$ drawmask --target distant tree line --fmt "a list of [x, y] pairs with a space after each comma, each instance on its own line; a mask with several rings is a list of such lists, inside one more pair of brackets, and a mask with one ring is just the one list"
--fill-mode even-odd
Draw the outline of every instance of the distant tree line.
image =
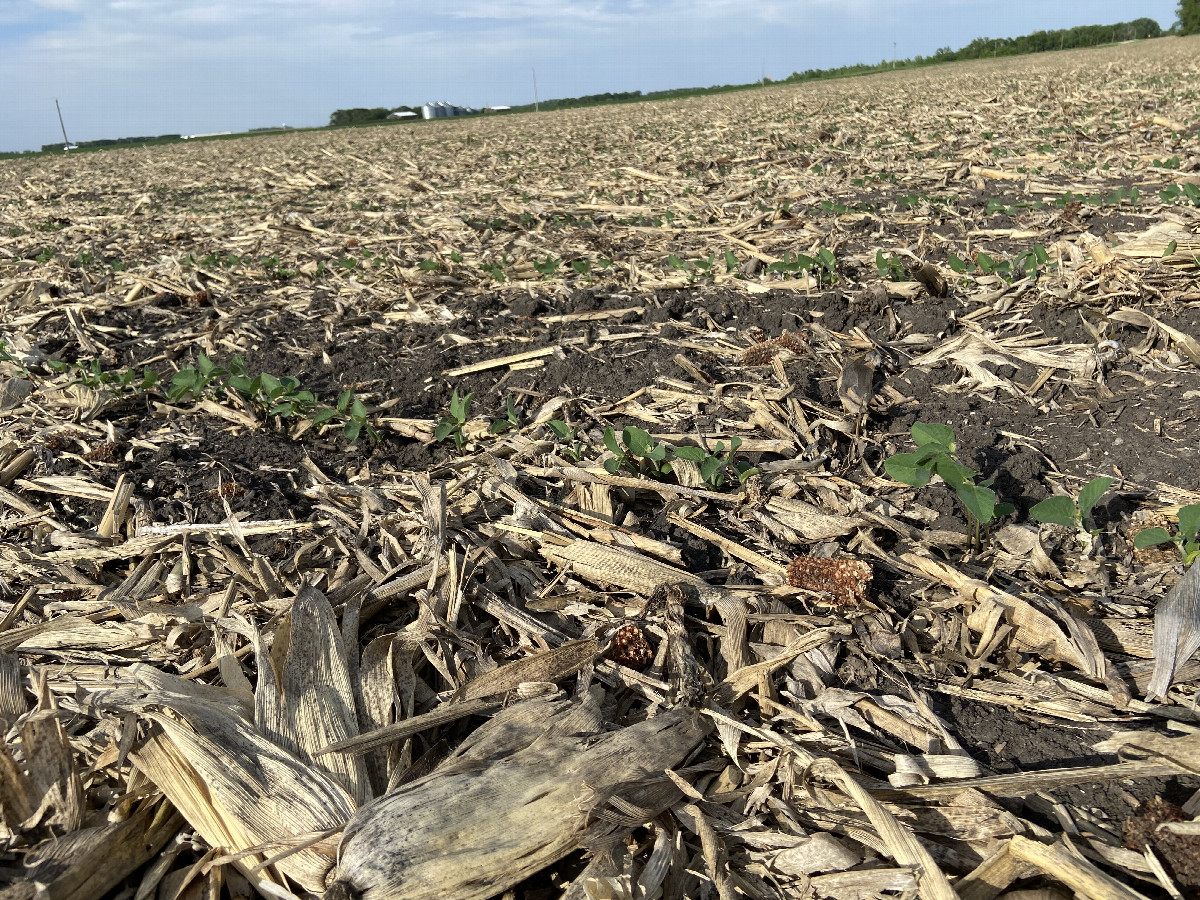
[[1178, 11], [1178, 33], [1183, 35], [1200, 34], [1200, 0], [1180, 0]]
[[387, 120], [392, 113], [406, 111], [420, 115], [421, 111], [420, 107], [406, 106], [400, 106], [393, 108], [362, 108], [340, 109], [335, 111], [330, 115], [329, 126], [344, 126], [357, 125]]
[[[1140, 18], [1132, 21], [1107, 25], [1078, 26], [1074, 28], [1035, 32], [1031, 34], [1013, 38], [977, 38], [961, 49], [940, 48], [933, 56], [882, 62], [876, 65], [861, 64], [831, 69], [811, 69], [791, 75], [786, 81], [790, 83], [863, 74], [894, 68], [908, 68], [953, 61], [1019, 55], [1057, 50], [1090, 47], [1105, 43], [1160, 37], [1165, 33], [1154, 19]], [[1183, 4], [1200, 7], [1200, 0], [1182, 0]]]
[[[73, 142], [70, 147], [81, 149], [107, 147], [158, 142], [173, 141], [181, 139], [181, 134], [165, 134], [157, 136], [123, 137], [123, 138]], [[41, 151], [60, 151], [64, 149], [64, 144], [60, 142], [49, 144], [42, 144]]]
[[[598, 94], [586, 95], [576, 98], [564, 98], [548, 99], [537, 104], [537, 108], [547, 110], [615, 103], [631, 102], [642, 99], [646, 99], [650, 96], [640, 91], [629, 91], [625, 92], [607, 92]], [[535, 104], [531, 103], [525, 105], [512, 107], [512, 111], [526, 111], [535, 109]]]

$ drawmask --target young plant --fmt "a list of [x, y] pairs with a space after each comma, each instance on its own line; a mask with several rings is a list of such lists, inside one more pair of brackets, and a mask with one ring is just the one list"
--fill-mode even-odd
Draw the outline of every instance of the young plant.
[[575, 462], [579, 462], [586, 445], [583, 441], [578, 439], [578, 429], [569, 426], [561, 420], [555, 419], [545, 423], [561, 444], [563, 454]]
[[718, 442], [711, 454], [699, 447], [685, 446], [676, 447], [672, 454], [674, 458], [689, 460], [698, 463], [702, 479], [711, 487], [715, 489], [721, 488], [728, 478], [735, 478], [739, 484], [744, 484], [745, 480], [759, 471], [744, 459], [734, 459], [734, 455], [742, 442], [741, 437], [731, 436], [728, 451], [723, 442]]
[[667, 459], [667, 446], [661, 442], [656, 445], [649, 433], [639, 428], [631, 426], [623, 429], [620, 443], [611, 427], [605, 429], [603, 437], [604, 444], [613, 455], [603, 461], [604, 468], [611, 474], [616, 474], [622, 467], [637, 475], [660, 479], [671, 473], [672, 469]]
[[93, 359], [88, 364], [78, 363], [74, 382], [97, 390], [104, 389], [118, 392], [131, 391], [137, 393], [144, 393], [155, 389], [158, 385], [159, 377], [157, 372], [145, 367], [140, 375], [131, 369], [120, 371], [106, 371], [102, 370], [99, 360]]
[[555, 276], [563, 261], [548, 254], [543, 262], [534, 262], [534, 269], [544, 278], [550, 278]]
[[243, 370], [229, 376], [224, 383], [226, 387], [235, 391], [266, 416], [278, 416], [290, 419], [293, 415], [308, 416], [318, 407], [317, 396], [310, 391], [301, 389], [299, 380], [292, 376], [277, 377], [265, 372], [252, 378]]
[[348, 389], [340, 393], [335, 408], [323, 407], [311, 413], [310, 417], [314, 427], [328, 423], [339, 417], [343, 424], [343, 436], [353, 444], [364, 430], [372, 440], [379, 441], [378, 432], [367, 422], [367, 408], [355, 395], [353, 389]]
[[995, 492], [991, 489], [992, 479], [976, 483], [975, 479], [978, 473], [961, 463], [955, 456], [956, 445], [953, 430], [945, 425], [916, 422], [909, 431], [918, 448], [916, 452], [895, 454], [884, 461], [884, 469], [893, 480], [915, 487], [927, 485], [935, 473], [953, 489], [967, 511], [972, 527], [972, 543], [978, 549], [982, 548], [984, 538], [993, 520], [1016, 511], [1012, 504], [997, 501]]
[[881, 250], [877, 250], [875, 261], [876, 267], [880, 278], [896, 282], [903, 282], [909, 280], [908, 274], [902, 262], [892, 253], [886, 259]]
[[506, 399], [506, 410], [504, 416], [494, 419], [489, 427], [489, 434], [498, 435], [519, 428], [520, 424], [513, 395], [509, 394]]
[[1161, 527], [1151, 527], [1138, 532], [1134, 539], [1134, 546], [1139, 549], [1171, 543], [1175, 545], [1180, 554], [1185, 566], [1190, 566], [1200, 554], [1200, 504], [1192, 504], [1180, 508], [1178, 515], [1178, 527], [1174, 535]]
[[1030, 509], [1030, 515], [1040, 522], [1057, 524], [1070, 528], [1074, 528], [1091, 537], [1095, 537], [1101, 531], [1092, 527], [1091, 514], [1096, 503], [1112, 484], [1115, 479], [1104, 476], [1093, 479], [1081, 489], [1077, 499], [1064, 495], [1055, 495], [1040, 502]]
[[447, 416], [442, 417], [434, 431], [435, 440], [440, 442], [449, 438], [453, 439], [456, 447], [461, 452], [467, 443], [467, 439], [462, 430], [469, 417], [469, 413], [474, 394], [468, 393], [460, 398], [457, 389], [453, 389]]
[[195, 366], [189, 366], [181, 369], [174, 374], [167, 396], [170, 402], [175, 403], [183, 401], [200, 399], [207, 391], [219, 397], [224, 396], [224, 381], [231, 375], [246, 375], [245, 363], [240, 355], [233, 356], [228, 367], [218, 367], [205, 353], [199, 352]]

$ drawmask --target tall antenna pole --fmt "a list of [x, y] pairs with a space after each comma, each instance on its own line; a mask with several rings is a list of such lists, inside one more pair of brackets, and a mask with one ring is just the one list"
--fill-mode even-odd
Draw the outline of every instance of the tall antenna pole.
[[537, 86], [536, 75], [536, 69], [534, 68], [532, 69], [533, 77], [533, 86], [535, 98], [535, 112], [539, 111], [539, 106]]
[[56, 97], [55, 102], [61, 129], [64, 139], [64, 152], [69, 151], [70, 143], [65, 131], [65, 127], [61, 113], [61, 109], [58, 101]]

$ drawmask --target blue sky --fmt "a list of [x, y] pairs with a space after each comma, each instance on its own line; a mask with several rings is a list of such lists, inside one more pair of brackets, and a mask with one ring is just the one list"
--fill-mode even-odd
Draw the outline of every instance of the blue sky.
[[472, 106], [531, 103], [535, 67], [540, 98], [754, 81], [762, 74], [780, 79], [796, 71], [892, 58], [894, 41], [899, 56], [930, 55], [942, 46], [960, 47], [978, 36], [1000, 37], [1083, 24], [1104, 24], [1148, 16], [1167, 29], [1175, 20], [1176, 0], [761, 0], [327, 0], [0, 0], [0, 150], [28, 150], [61, 139], [53, 102], [59, 98], [71, 140], [238, 130], [274, 125], [322, 126], [335, 108], [411, 105], [437, 99]]

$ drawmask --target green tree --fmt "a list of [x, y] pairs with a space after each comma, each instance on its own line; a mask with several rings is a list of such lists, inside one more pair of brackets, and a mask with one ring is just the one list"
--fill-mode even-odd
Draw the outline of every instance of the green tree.
[[1200, 33], [1200, 0], [1180, 0], [1178, 10], [1178, 17], [1180, 28], [1179, 33], [1184, 35]]

